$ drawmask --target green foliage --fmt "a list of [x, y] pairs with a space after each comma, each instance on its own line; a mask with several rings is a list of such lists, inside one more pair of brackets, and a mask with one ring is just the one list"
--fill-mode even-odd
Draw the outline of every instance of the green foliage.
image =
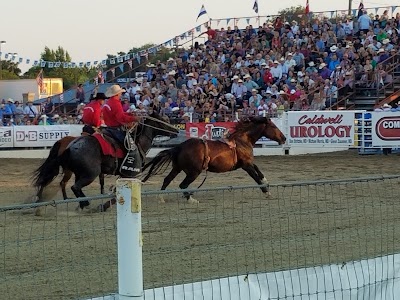
[[290, 22], [294, 20], [298, 22], [299, 24], [301, 21], [305, 21], [307, 20], [307, 16], [305, 13], [305, 7], [300, 5], [298, 6], [292, 6], [292, 7], [281, 10], [278, 13], [278, 15], [282, 16], [283, 21], [288, 22]]
[[18, 68], [18, 64], [19, 63], [8, 60], [1, 60], [1, 74], [2, 74], [1, 78], [5, 80], [6, 79], [17, 79], [20, 77], [18, 76], [21, 72], [22, 71]]

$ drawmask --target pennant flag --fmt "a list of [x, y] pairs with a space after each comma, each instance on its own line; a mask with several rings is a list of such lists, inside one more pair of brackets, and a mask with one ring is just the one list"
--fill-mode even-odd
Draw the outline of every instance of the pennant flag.
[[14, 61], [16, 57], [15, 55], [12, 55], [11, 60]]
[[253, 7], [253, 10], [256, 11], [254, 12], [258, 14], [258, 10], [259, 12], [258, 7], [258, 0], [255, 0]]
[[124, 67], [122, 63], [121, 65], [120, 63], [119, 68], [122, 74], [124, 71]]
[[217, 26], [219, 26], [220, 22], [220, 20], [217, 20]]
[[234, 25], [237, 26], [238, 24], [239, 19], [234, 19]]
[[86, 62], [86, 67], [90, 67], [91, 66], [91, 62]]
[[196, 32], [200, 32], [201, 30], [201, 25], [200, 25], [196, 27]]
[[121, 56], [120, 55], [117, 59], [118, 64], [119, 63], [123, 62], [123, 57]]
[[354, 9], [351, 11], [353, 12], [353, 16], [357, 16], [357, 11], [358, 10]]
[[9, 55], [7, 52], [5, 55], [5, 59], [8, 59]]
[[83, 61], [82, 63], [81, 61], [79, 64], [79, 67], [83, 67], [84, 65]]
[[225, 20], [227, 21], [227, 24], [228, 25], [231, 19], [229, 18]]
[[199, 17], [205, 14], [207, 14], [206, 10], [203, 4], [202, 6], [199, 13], [197, 18], [196, 21], [197, 21]]
[[46, 66], [46, 61], [41, 61], [40, 65], [42, 68]]
[[48, 62], [48, 68], [53, 68], [54, 64], [53, 62]]
[[249, 25], [250, 18], [246, 18], [247, 25], [248, 23]]
[[63, 68], [68, 68], [69, 67], [69, 63], [68, 62], [64, 62], [63, 64]]
[[132, 68], [132, 60], [130, 60], [129, 59], [128, 64], [131, 70]]
[[74, 62], [72, 62], [70, 67], [72, 68], [76, 68], [76, 63]]
[[97, 60], [92, 63], [95, 65], [97, 65], [99, 62]]
[[30, 64], [30, 59], [28, 59], [30, 58], [26, 59], [26, 64]]
[[110, 59], [110, 64], [115, 64], [115, 59], [113, 58]]
[[377, 14], [379, 9], [380, 8], [375, 8], [375, 14]]
[[136, 58], [139, 65], [141, 61], [140, 55], [138, 54], [136, 54]]
[[60, 95], [60, 102], [63, 103], [64, 101], [64, 96], [62, 92]]
[[130, 58], [130, 54], [126, 54], [124, 57], [125, 60], [129, 60]]
[[333, 18], [334, 12], [335, 11], [331, 11], [330, 14], [331, 18]]
[[19, 58], [18, 62], [21, 63], [23, 62], [23, 58]]
[[112, 74], [112, 77], [115, 77], [115, 68], [113, 68], [110, 70]]
[[392, 6], [392, 14], [393, 14], [397, 7], [398, 6]]
[[309, 0], [306, 0], [305, 14], [309, 14], [310, 11], [309, 6]]
[[41, 69], [36, 77], [37, 84], [40, 90], [40, 93], [42, 93], [43, 87], [43, 69]]
[[61, 62], [56, 62], [54, 66], [56, 68], [57, 68], [61, 66]]
[[0, 59], [2, 55], [2, 52], [0, 52]]
[[[362, 0], [360, 0], [360, 3], [358, 9], [358, 18], [362, 16], [363, 15], [364, 5]], [[353, 13], [355, 17], [356, 16], [356, 12], [355, 14], [353, 9]]]

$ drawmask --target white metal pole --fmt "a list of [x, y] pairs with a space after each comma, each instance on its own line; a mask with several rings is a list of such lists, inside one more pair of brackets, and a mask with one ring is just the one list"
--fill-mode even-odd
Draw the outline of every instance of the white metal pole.
[[141, 202], [141, 181], [137, 179], [122, 178], [117, 180], [117, 231], [118, 253], [118, 270], [119, 300], [143, 299], [143, 279], [142, 256]]

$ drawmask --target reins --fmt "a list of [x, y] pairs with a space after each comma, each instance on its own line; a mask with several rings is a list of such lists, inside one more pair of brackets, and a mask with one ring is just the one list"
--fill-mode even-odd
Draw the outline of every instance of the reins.
[[145, 116], [146, 119], [152, 120], [159, 123], [167, 126], [173, 129], [174, 129], [174, 131], [162, 128], [157, 127], [147, 124], [144, 122], [140, 122], [141, 125], [146, 126], [150, 128], [156, 129], [162, 131], [172, 134], [179, 134], [175, 131], [177, 130], [174, 126], [169, 123], [163, 121], [156, 118], [151, 117], [149, 116]]

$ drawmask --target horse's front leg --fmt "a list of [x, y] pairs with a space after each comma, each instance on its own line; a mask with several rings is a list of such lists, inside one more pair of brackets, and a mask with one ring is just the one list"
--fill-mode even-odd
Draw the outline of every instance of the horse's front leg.
[[266, 179], [264, 175], [260, 170], [256, 164], [253, 164], [254, 168], [262, 182], [262, 184], [266, 185], [269, 184], [268, 180]]
[[[264, 184], [263, 179], [265, 179], [261, 172], [260, 172], [262, 176], [259, 176], [259, 174], [256, 170], [256, 169], [255, 165], [251, 164], [250, 165], [244, 166], [243, 169], [244, 170], [258, 183], [256, 184], [262, 185]], [[263, 186], [264, 187], [260, 187], [260, 188], [267, 198], [271, 195], [270, 194], [267, 187]], [[258, 167], [257, 169], [259, 170]]]

